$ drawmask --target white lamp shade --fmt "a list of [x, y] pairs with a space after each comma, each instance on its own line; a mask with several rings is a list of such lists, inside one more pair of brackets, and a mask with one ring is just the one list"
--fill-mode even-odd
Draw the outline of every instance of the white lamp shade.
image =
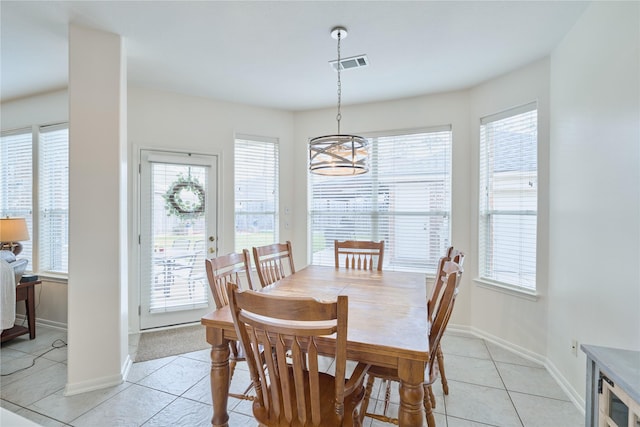
[[0, 242], [17, 242], [29, 240], [29, 234], [26, 221], [24, 218], [0, 218]]

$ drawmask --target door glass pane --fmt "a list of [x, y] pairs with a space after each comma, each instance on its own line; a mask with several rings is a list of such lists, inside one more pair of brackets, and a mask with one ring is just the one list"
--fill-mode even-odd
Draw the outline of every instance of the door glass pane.
[[151, 227], [150, 250], [152, 254], [151, 271], [151, 294], [149, 311], [153, 313], [192, 309], [207, 306], [208, 300], [204, 268], [207, 201], [205, 199], [208, 169], [207, 167], [160, 163], [151, 163], [151, 195], [150, 199]]
[[618, 426], [622, 427], [628, 425], [628, 419], [629, 409], [626, 404], [621, 401], [611, 390], [609, 396], [609, 416]]

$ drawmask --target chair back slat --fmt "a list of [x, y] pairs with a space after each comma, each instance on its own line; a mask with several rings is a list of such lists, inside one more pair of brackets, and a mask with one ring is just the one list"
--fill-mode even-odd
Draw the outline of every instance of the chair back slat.
[[293, 259], [291, 241], [284, 243], [279, 243], [253, 248], [254, 261], [261, 284], [263, 287], [271, 284], [291, 274], [295, 274], [295, 269]]
[[437, 300], [442, 294], [441, 290], [444, 285], [444, 280], [445, 276], [444, 267], [445, 263], [450, 261], [451, 259], [447, 254], [439, 259], [437, 266], [436, 273], [431, 290], [427, 303], [428, 314], [430, 319], [432, 318]]
[[348, 269], [373, 270], [377, 260], [377, 266], [374, 268], [381, 272], [384, 258], [384, 241], [377, 242], [369, 241], [355, 241], [351, 240], [345, 241], [334, 240], [335, 268], [342, 266]]
[[[341, 420], [344, 413], [344, 398], [346, 363], [346, 339], [348, 307], [348, 297], [343, 295], [337, 297], [337, 301], [323, 302], [310, 298], [277, 296], [248, 290], [241, 291], [231, 283], [227, 288], [232, 315], [239, 340], [250, 355], [249, 371], [257, 396], [253, 406], [254, 414], [260, 423], [267, 425], [290, 425], [311, 426], [326, 425], [327, 421], [322, 419], [327, 413], [326, 400], [322, 399], [321, 375], [319, 359], [318, 337], [336, 334], [336, 374], [332, 391], [334, 410], [330, 412], [334, 418], [337, 413]], [[259, 417], [269, 416], [268, 421]]]
[[241, 253], [232, 253], [220, 256], [215, 258], [205, 259], [205, 266], [208, 281], [217, 309], [229, 304], [226, 290], [227, 284], [234, 283], [241, 287], [249, 289], [253, 289], [251, 277], [250, 260], [250, 256], [248, 250], [244, 249]]

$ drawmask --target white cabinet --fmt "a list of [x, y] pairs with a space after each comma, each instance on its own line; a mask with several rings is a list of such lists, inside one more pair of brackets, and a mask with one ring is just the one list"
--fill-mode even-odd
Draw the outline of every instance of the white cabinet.
[[587, 345], [580, 346], [587, 356], [586, 423], [586, 427], [640, 427], [640, 352]]
[[598, 422], [598, 427], [640, 427], [640, 404], [632, 399], [627, 393], [602, 373], [602, 390], [599, 401]]

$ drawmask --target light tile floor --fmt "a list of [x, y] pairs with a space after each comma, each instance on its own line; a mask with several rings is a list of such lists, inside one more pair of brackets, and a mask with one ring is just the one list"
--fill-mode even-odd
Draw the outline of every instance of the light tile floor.
[[[0, 353], [2, 376], [0, 380], [1, 397], [0, 406], [44, 426], [110, 427], [115, 426], [182, 426], [186, 427], [209, 426], [212, 413], [209, 380], [209, 351], [206, 350], [133, 364], [126, 383], [111, 388], [69, 397], [63, 395], [66, 378], [66, 348], [56, 348], [36, 360], [33, 367], [8, 375], [19, 368], [30, 365], [34, 358], [66, 339], [65, 331], [39, 326], [37, 338], [31, 341], [25, 336], [3, 344]], [[520, 427], [578, 427], [584, 425], [584, 417], [543, 367], [484, 340], [450, 333], [445, 336], [442, 344], [450, 390], [449, 396], [444, 397], [439, 382], [433, 388], [437, 399], [435, 413], [438, 427], [474, 427], [489, 426]], [[250, 402], [231, 398], [229, 403], [230, 427], [254, 426]], [[242, 392], [250, 380], [245, 364], [240, 363], [233, 378], [232, 391]], [[384, 389], [377, 382], [369, 408], [379, 413], [383, 406]], [[388, 414], [397, 415], [398, 401], [397, 383], [394, 385]], [[389, 426], [366, 417], [364, 427]], [[0, 419], [0, 425], [10, 427]]]

